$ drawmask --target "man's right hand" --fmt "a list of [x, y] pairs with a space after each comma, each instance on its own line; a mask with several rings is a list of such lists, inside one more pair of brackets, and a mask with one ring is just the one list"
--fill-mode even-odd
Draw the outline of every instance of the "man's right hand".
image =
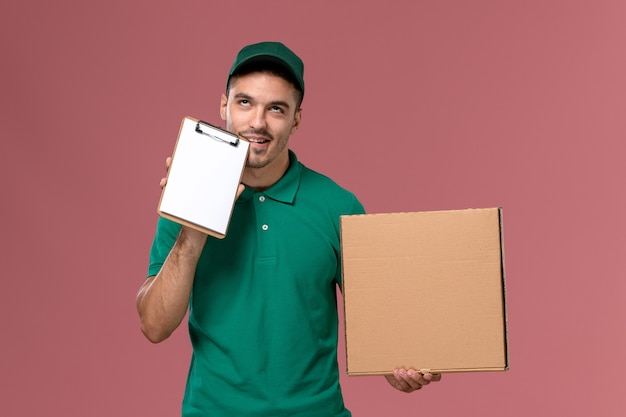
[[160, 187], [163, 189], [165, 186], [167, 182], [167, 172], [168, 172], [171, 165], [172, 159], [172, 157], [167, 157], [165, 163], [166, 161], [166, 177], [161, 178], [160, 183]]

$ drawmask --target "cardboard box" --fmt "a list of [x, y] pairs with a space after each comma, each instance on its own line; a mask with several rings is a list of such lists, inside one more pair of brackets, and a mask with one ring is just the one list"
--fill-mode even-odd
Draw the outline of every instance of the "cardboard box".
[[498, 208], [343, 216], [341, 223], [344, 310], [348, 375], [388, 374], [401, 367], [436, 373], [480, 371], [500, 371], [508, 369], [507, 334], [502, 233], [502, 210]]

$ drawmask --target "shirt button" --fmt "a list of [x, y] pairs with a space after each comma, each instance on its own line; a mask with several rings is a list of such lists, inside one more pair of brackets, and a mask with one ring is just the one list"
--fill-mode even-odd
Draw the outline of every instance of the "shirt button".
[[260, 202], [264, 202], [265, 200], [265, 196], [260, 196], [259, 199]]
[[269, 227], [267, 224], [263, 224], [265, 225], [262, 225], [262, 230], [267, 231]]

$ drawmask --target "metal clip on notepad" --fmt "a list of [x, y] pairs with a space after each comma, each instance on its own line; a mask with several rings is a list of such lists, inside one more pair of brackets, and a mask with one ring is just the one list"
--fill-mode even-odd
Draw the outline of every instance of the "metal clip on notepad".
[[231, 133], [210, 124], [202, 121], [198, 121], [194, 130], [198, 133], [206, 135], [213, 139], [235, 146], [239, 145], [239, 138]]

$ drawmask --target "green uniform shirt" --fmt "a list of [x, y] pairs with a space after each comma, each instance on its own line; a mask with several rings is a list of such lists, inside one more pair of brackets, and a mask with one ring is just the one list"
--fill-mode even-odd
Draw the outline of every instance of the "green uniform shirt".
[[[284, 176], [270, 189], [260, 192], [247, 188], [237, 201], [226, 238], [222, 240], [209, 237], [198, 264], [190, 303], [189, 329], [193, 352], [183, 404], [183, 416], [234, 416], [344, 417], [351, 415], [342, 402], [337, 364], [337, 327], [336, 286], [341, 280], [340, 237], [339, 215], [364, 213], [363, 207], [353, 194], [345, 190], [328, 178], [307, 168], [298, 161], [294, 153], [290, 151], [290, 167]], [[166, 258], [180, 230], [179, 225], [160, 217], [150, 257], [149, 277], [157, 274]]]

